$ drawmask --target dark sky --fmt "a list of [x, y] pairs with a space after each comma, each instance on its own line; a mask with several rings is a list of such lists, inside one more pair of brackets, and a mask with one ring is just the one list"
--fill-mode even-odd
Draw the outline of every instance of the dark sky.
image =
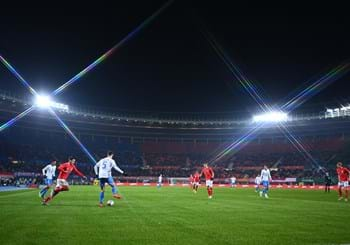
[[[350, 19], [345, 6], [321, 6], [289, 5], [257, 6], [252, 4], [242, 5], [235, 4], [231, 1], [175, 1], [170, 7], [120, 49], [59, 96], [56, 100], [69, 104], [103, 107], [126, 110], [175, 111], [235, 111], [251, 112], [257, 110], [257, 106], [242, 88], [213, 50], [201, 32], [203, 28], [211, 33], [248, 78], [252, 79], [271, 103], [284, 101], [285, 97], [310, 79], [323, 74], [330, 69], [350, 58]], [[91, 5], [86, 1], [80, 5], [65, 4], [37, 5], [2, 6], [0, 18], [0, 51], [37, 90], [45, 92], [51, 91], [83, 69], [120, 40], [162, 5], [166, 1], [115, 1], [113, 5], [99, 1], [98, 5]], [[346, 88], [350, 75], [348, 74], [306, 103], [322, 111], [325, 104], [350, 102], [350, 97]], [[1, 65], [0, 70], [0, 89], [13, 91], [19, 94], [27, 94], [27, 90]]]

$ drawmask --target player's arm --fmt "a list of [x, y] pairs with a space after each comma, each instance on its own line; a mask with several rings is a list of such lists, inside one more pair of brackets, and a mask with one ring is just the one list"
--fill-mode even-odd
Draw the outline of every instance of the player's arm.
[[47, 166], [46, 166], [42, 169], [42, 173], [45, 177], [46, 176], [46, 172], [49, 166], [48, 164]]
[[269, 169], [268, 174], [269, 181], [272, 181], [272, 177], [271, 176], [270, 171]]
[[350, 175], [350, 170], [348, 168], [344, 168], [348, 175]]
[[75, 165], [73, 168], [74, 173], [79, 176], [85, 178], [87, 177], [77, 169]]
[[117, 165], [115, 161], [113, 161], [112, 165], [114, 169], [122, 174], [124, 174], [124, 171], [120, 169]]
[[101, 159], [99, 162], [98, 161], [94, 167], [94, 171], [97, 177], [98, 174], [98, 171], [101, 164]]
[[215, 174], [214, 173], [213, 169], [211, 167], [210, 171], [211, 170], [212, 179], [213, 179]]
[[53, 168], [53, 171], [52, 176], [55, 177], [56, 167], [55, 165]]

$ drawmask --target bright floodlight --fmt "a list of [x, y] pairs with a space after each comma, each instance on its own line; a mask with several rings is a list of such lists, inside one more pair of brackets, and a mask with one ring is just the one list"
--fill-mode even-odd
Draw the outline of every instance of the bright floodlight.
[[287, 113], [279, 112], [269, 112], [262, 114], [253, 116], [253, 122], [272, 122], [274, 123], [287, 121], [288, 117]]
[[49, 96], [43, 95], [37, 95], [35, 99], [35, 105], [41, 108], [45, 108], [52, 107], [61, 110], [68, 111], [69, 109], [68, 105], [63, 104], [54, 102]]
[[39, 95], [37, 96], [36, 97], [35, 104], [39, 107], [43, 108], [47, 108], [51, 106], [53, 102], [52, 101], [50, 97], [49, 96]]

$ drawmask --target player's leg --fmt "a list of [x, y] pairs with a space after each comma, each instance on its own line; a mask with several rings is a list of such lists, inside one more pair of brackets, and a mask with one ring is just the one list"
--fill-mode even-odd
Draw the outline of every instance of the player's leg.
[[46, 186], [42, 189], [40, 195], [41, 193], [41, 198], [45, 198], [44, 197], [49, 190], [52, 185], [53, 181], [53, 179], [46, 179]]
[[195, 185], [195, 191], [197, 194], [199, 186], [199, 182], [196, 182]]
[[343, 183], [342, 182], [338, 182], [338, 196], [339, 196], [338, 200], [342, 200], [343, 198], [342, 193]]
[[99, 179], [100, 183], [100, 187], [101, 191], [100, 189], [99, 202], [99, 207], [103, 207], [104, 195], [105, 189], [105, 185], [107, 181], [108, 183], [108, 179], [106, 178], [101, 178]]
[[63, 179], [57, 179], [57, 184], [55, 188], [52, 192], [50, 196], [49, 196], [44, 200], [44, 204], [46, 204], [50, 201], [57, 195], [61, 192], [64, 191], [69, 191], [69, 185], [67, 181]]
[[117, 199], [121, 199], [121, 195], [118, 192], [118, 188], [116, 186], [112, 176], [111, 175], [108, 179], [108, 184], [111, 186], [112, 190], [113, 197]]
[[265, 198], [268, 198], [268, 194], [267, 196], [269, 185], [268, 181], [264, 181], [263, 184], [264, 188], [263, 186], [263, 193]]
[[208, 198], [210, 198], [211, 200], [213, 193], [213, 181], [211, 180], [207, 180], [207, 184]]
[[43, 199], [49, 188], [48, 185], [48, 181], [49, 181], [46, 177], [44, 181], [45, 186], [41, 189], [40, 189], [39, 193], [39, 197]]
[[210, 196], [210, 191], [209, 180], [206, 180], [206, 185], [207, 189], [208, 197]]
[[208, 198], [212, 198], [213, 194], [213, 186], [211, 184], [210, 191], [210, 197]]

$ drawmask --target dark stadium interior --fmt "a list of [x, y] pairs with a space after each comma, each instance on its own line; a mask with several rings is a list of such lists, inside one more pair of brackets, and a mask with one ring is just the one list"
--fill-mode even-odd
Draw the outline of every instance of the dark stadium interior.
[[[60, 114], [82, 142], [92, 153], [95, 158], [99, 159], [105, 155], [108, 149], [115, 151], [118, 164], [129, 173], [129, 177], [118, 176], [118, 181], [135, 181], [136, 176], [139, 181], [155, 178], [162, 173], [166, 178], [188, 176], [201, 168], [202, 162], [210, 162], [217, 152], [223, 149], [239, 136], [243, 128], [255, 127], [251, 123], [241, 120], [227, 120], [223, 114], [224, 119], [216, 118], [220, 114], [212, 115], [207, 115], [206, 120], [197, 118], [185, 120], [178, 115], [180, 119], [176, 120], [176, 113], [170, 119], [144, 116], [144, 120], [140, 120], [139, 116], [125, 113], [121, 116], [114, 112], [94, 114], [90, 111], [81, 109], [78, 113], [61, 111]], [[312, 156], [315, 162], [311, 161], [304, 153], [298, 152], [288, 139], [279, 131], [270, 126], [262, 129], [259, 135], [249, 140], [240, 151], [230, 153], [212, 165], [217, 173], [216, 183], [227, 183], [230, 177], [234, 176], [242, 183], [250, 183], [265, 164], [276, 170], [271, 173], [275, 180], [291, 177], [302, 179], [312, 178], [315, 183], [323, 183], [324, 172], [329, 172], [336, 182], [334, 167], [335, 162], [340, 161], [348, 162], [350, 155], [347, 150], [350, 140], [350, 128], [349, 119], [345, 117], [325, 119], [320, 113], [302, 115], [290, 124], [291, 130]], [[0, 172], [25, 172], [36, 177], [36, 181], [40, 181], [40, 169], [53, 158], [63, 162], [70, 155], [75, 155], [78, 160], [78, 167], [89, 177], [94, 178], [93, 164], [69, 136], [59, 126], [50, 116], [39, 110], [5, 131], [1, 135], [0, 155], [1, 167]], [[22, 98], [3, 92], [0, 103], [1, 119], [11, 118], [18, 112], [28, 106]], [[146, 121], [150, 119], [155, 121]]]

